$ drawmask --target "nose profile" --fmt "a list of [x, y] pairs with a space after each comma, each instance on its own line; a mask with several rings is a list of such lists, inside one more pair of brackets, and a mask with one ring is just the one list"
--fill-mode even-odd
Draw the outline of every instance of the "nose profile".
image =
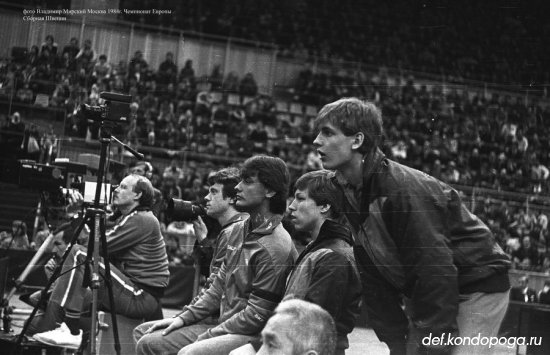
[[289, 206], [288, 207], [289, 210], [295, 210], [295, 209], [294, 205], [296, 200], [294, 198], [293, 200]]
[[320, 132], [316, 137], [314, 141], [313, 140], [313, 144], [316, 148], [320, 146], [321, 146]]

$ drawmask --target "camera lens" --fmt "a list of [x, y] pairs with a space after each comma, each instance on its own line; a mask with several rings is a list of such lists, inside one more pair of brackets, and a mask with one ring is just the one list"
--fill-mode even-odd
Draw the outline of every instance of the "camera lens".
[[187, 201], [179, 199], [169, 199], [166, 211], [166, 216], [170, 219], [176, 221], [191, 221], [195, 219], [199, 216], [205, 215], [205, 211], [203, 207], [197, 204], [192, 203], [191, 201]]

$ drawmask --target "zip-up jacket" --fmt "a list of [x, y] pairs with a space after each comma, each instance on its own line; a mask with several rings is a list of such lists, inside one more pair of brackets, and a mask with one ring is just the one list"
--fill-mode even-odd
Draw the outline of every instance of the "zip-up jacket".
[[168, 261], [165, 244], [160, 229], [159, 222], [151, 211], [138, 208], [127, 215], [120, 216], [114, 225], [106, 231], [107, 248], [110, 262], [137, 284], [156, 297], [161, 297], [164, 289], [168, 284], [169, 276]]
[[298, 258], [294, 267], [288, 279], [284, 299], [299, 298], [317, 304], [329, 312], [335, 321], [338, 338], [337, 349], [345, 349], [349, 346], [347, 335], [353, 330], [357, 317], [360, 313], [361, 293], [361, 284], [355, 264], [352, 245], [353, 241], [350, 230], [342, 224], [326, 220], [321, 227], [319, 234], [316, 239], [307, 245]]
[[[346, 218], [353, 228], [356, 244], [360, 245], [356, 258], [363, 276], [364, 295], [369, 313], [369, 320], [380, 339], [389, 344], [404, 344], [408, 329], [408, 321], [401, 306], [401, 294], [407, 298], [407, 311], [413, 326], [422, 337], [430, 334], [452, 333], [457, 335], [456, 317], [458, 312], [459, 294], [504, 292], [510, 288], [507, 271], [511, 261], [498, 245], [488, 227], [465, 207], [457, 191], [448, 185], [424, 173], [388, 159], [378, 150], [364, 158], [362, 187], [355, 188], [347, 183], [341, 174], [336, 173], [336, 180], [345, 194], [344, 207]], [[427, 348], [433, 353], [447, 353], [451, 348]]]
[[185, 325], [191, 325], [219, 311], [219, 324], [200, 336], [203, 339], [228, 334], [243, 334], [252, 335], [259, 334], [283, 296], [286, 278], [292, 267], [297, 255], [296, 250], [288, 232], [284, 229], [281, 223], [282, 216], [276, 215], [267, 220], [256, 229], [250, 231], [250, 219], [234, 224], [229, 239], [237, 241], [234, 245], [228, 244], [224, 262], [208, 290], [192, 305], [188, 306], [184, 312], [179, 315]]
[[229, 244], [235, 245], [235, 241], [230, 239], [231, 237], [235, 238], [237, 234], [232, 233], [232, 229], [238, 222], [242, 222], [250, 216], [245, 213], [238, 213], [228, 220], [226, 224], [222, 226], [222, 229], [216, 238], [213, 240], [206, 238], [201, 242], [196, 242], [200, 248], [202, 253], [207, 254], [207, 253], [212, 255], [212, 257], [209, 269], [209, 276], [200, 292], [189, 304], [194, 304], [200, 297], [211, 285], [218, 271], [221, 267], [225, 258], [226, 251]]

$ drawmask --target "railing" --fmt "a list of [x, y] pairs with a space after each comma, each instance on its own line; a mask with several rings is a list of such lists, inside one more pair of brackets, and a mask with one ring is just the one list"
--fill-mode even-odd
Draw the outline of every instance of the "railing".
[[[99, 54], [106, 54], [110, 63], [127, 62], [137, 50], [141, 50], [150, 66], [156, 68], [164, 59], [165, 53], [170, 51], [174, 53], [176, 62], [181, 69], [186, 59], [192, 59], [197, 76], [207, 75], [213, 71], [214, 67], [219, 66], [225, 74], [234, 71], [240, 74], [251, 72], [255, 77], [261, 92], [273, 94], [273, 88], [289, 88], [304, 67], [304, 61], [281, 56], [275, 44], [173, 29], [160, 26], [143, 25], [116, 19], [114, 15], [68, 17], [64, 22], [32, 21], [22, 21], [22, 11], [24, 7], [0, 2], [0, 7], [6, 9], [0, 16], [0, 32], [13, 34], [0, 37], [0, 47], [6, 52], [0, 53], [0, 57], [9, 57], [11, 48], [19, 46], [29, 47], [33, 45], [40, 45], [48, 34], [52, 34], [60, 47], [69, 42], [69, 38], [76, 37], [82, 42], [86, 39], [91, 39], [93, 49]], [[412, 74], [419, 85], [442, 85], [445, 91], [449, 89], [468, 90], [474, 92], [482, 91], [486, 97], [495, 92], [527, 100], [537, 96], [541, 105], [550, 105], [550, 99], [539, 95], [543, 90], [469, 80], [458, 82], [449, 82], [446, 76], [396, 68], [384, 68], [393, 83]], [[359, 62], [348, 62], [330, 63], [314, 57], [311, 63], [314, 72], [329, 72], [337, 68], [345, 68], [348, 72], [363, 71], [372, 75], [379, 73], [379, 67]]]

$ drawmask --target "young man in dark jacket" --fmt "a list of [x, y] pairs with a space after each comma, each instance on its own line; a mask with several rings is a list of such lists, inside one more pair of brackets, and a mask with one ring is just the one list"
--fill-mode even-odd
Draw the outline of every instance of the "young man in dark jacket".
[[[510, 286], [507, 273], [510, 263], [509, 259], [497, 244], [489, 228], [464, 206], [457, 191], [446, 184], [424, 173], [387, 159], [378, 147], [383, 133], [381, 112], [374, 104], [354, 98], [346, 98], [326, 105], [320, 111], [314, 124], [319, 133], [314, 141], [324, 168], [336, 171], [335, 180], [344, 195], [344, 213], [355, 237], [355, 255], [363, 283], [363, 295], [368, 309], [369, 321], [379, 338], [388, 345], [392, 354], [439, 354], [487, 351], [483, 346], [455, 346], [455, 336], [496, 336], [507, 307]], [[444, 336], [445, 342], [430, 341], [430, 334], [432, 338]]]
[[284, 300], [298, 298], [317, 304], [329, 312], [336, 324], [337, 336], [336, 354], [343, 354], [349, 346], [347, 336], [353, 329], [357, 318], [360, 312], [361, 292], [361, 285], [353, 254], [353, 240], [350, 230], [344, 225], [333, 221], [339, 214], [339, 190], [331, 179], [333, 173], [324, 170], [307, 173], [297, 180], [294, 199], [289, 208], [291, 221], [297, 230], [311, 233], [312, 240], [299, 256], [287, 282]]
[[[339, 215], [341, 196], [338, 188], [332, 180], [333, 173], [326, 170], [308, 172], [298, 179], [295, 185], [296, 189], [293, 201], [288, 208], [291, 220], [296, 230], [310, 233], [312, 240], [300, 254], [287, 280], [285, 294], [283, 301], [294, 299], [301, 299], [319, 305], [331, 315], [335, 322], [337, 335], [336, 344], [336, 355], [344, 354], [349, 345], [347, 336], [354, 328], [356, 319], [360, 312], [361, 290], [361, 284], [355, 264], [353, 253], [353, 242], [350, 230], [344, 225], [334, 221]], [[237, 354], [254, 353], [250, 345], [239, 349]], [[276, 353], [280, 344], [271, 344], [272, 349], [271, 353]], [[261, 344], [254, 344], [253, 348], [259, 348]]]

